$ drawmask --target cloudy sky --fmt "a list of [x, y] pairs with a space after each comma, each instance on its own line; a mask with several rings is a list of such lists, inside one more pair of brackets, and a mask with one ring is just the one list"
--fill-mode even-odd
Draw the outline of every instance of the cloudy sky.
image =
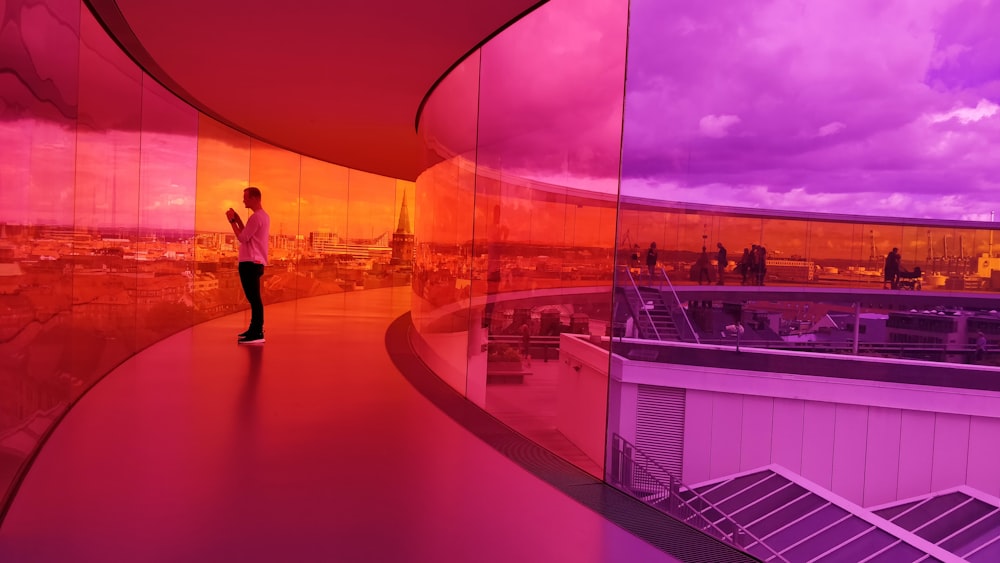
[[684, 0], [635, 0], [631, 1], [623, 158], [623, 193], [661, 199], [792, 210], [988, 221], [991, 211], [1000, 211], [1000, 26], [1000, 2], [993, 0], [884, 0], [876, 2], [845, 2], [841, 0], [730, 0], [726, 2], [692, 2]]

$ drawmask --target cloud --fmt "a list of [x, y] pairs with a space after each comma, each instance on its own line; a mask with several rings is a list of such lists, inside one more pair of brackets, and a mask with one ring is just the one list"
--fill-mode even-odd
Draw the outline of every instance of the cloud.
[[985, 99], [981, 99], [974, 108], [962, 107], [947, 112], [931, 114], [927, 118], [933, 123], [940, 123], [956, 119], [964, 125], [975, 122], [994, 116], [1000, 108], [1000, 106]]
[[804, 211], [828, 210], [840, 213], [942, 218], [979, 217], [1000, 205], [995, 192], [1000, 172], [1000, 105], [1000, 36], [994, 31], [1000, 22], [1000, 2], [947, 1], [923, 4], [902, 0], [865, 3], [818, 0], [804, 3], [781, 0], [743, 0], [707, 5], [676, 0], [632, 0], [621, 175], [624, 195], [662, 193], [671, 201], [704, 201], [704, 186], [713, 186], [708, 203]]
[[703, 136], [714, 138], [722, 138], [728, 136], [728, 129], [741, 121], [739, 117], [735, 115], [706, 115], [699, 120], [699, 129]]
[[818, 132], [819, 136], [823, 137], [835, 134], [846, 128], [846, 124], [838, 121], [834, 121], [823, 126], [819, 128]]

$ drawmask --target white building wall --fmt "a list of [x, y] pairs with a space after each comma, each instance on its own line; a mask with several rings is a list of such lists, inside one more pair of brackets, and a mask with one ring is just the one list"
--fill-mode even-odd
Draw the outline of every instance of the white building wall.
[[635, 434], [634, 409], [637, 385], [660, 385], [687, 389], [681, 481], [694, 484], [773, 463], [797, 473], [862, 506], [872, 506], [965, 484], [995, 496], [1000, 496], [1000, 453], [995, 436], [1000, 436], [1000, 393], [861, 381], [636, 362], [623, 360], [611, 363], [622, 372], [612, 374], [617, 395], [611, 401], [620, 403], [609, 423], [609, 430], [628, 439]]

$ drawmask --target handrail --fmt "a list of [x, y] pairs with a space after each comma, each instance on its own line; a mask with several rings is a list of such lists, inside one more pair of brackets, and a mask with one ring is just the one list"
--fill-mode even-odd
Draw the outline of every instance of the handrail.
[[[640, 292], [631, 272], [627, 266], [619, 266], [620, 269], [624, 271], [627, 275], [633, 290], [639, 301], [642, 304], [641, 309], [645, 314], [650, 326], [653, 330], [656, 340], [661, 340], [659, 333], [648, 310], [645, 307], [645, 300]], [[636, 311], [631, 311], [632, 315], [636, 316]]]
[[[782, 556], [747, 529], [735, 521], [713, 503], [692, 488], [685, 485], [668, 470], [662, 467], [639, 449], [616, 433], [612, 433], [614, 451], [625, 457], [625, 448], [621, 447], [618, 443], [626, 445], [629, 450], [640, 455], [642, 459], [638, 461], [628, 455], [627, 459], [642, 469], [648, 477], [667, 490], [670, 497], [674, 498], [679, 503], [701, 517], [717, 534], [712, 535], [742, 550], [744, 546], [740, 545], [734, 538], [738, 534], [742, 534], [749, 538], [779, 560], [788, 563], [787, 559]], [[729, 523], [734, 530], [734, 534], [728, 534], [713, 521], [696, 508], [691, 502], [680, 497], [676, 492], [683, 485], [693, 496], [710, 509], [721, 515], [725, 521]], [[645, 465], [651, 465], [671, 480], [676, 486], [663, 484]], [[667, 510], [671, 515], [683, 518], [683, 515]]]
[[[663, 276], [666, 280], [677, 305], [680, 310], [689, 329], [694, 337], [696, 343], [700, 343], [700, 339], [697, 332], [694, 329], [690, 321], [686, 310], [681, 303], [678, 295], [664, 268], [661, 266], [659, 269]], [[662, 289], [662, 282], [661, 287]]]

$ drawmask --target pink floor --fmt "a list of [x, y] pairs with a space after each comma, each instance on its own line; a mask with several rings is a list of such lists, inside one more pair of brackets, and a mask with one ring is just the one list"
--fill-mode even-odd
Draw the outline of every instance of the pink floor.
[[388, 325], [410, 308], [408, 287], [350, 293], [268, 306], [266, 310], [266, 345], [236, 345], [235, 335], [247, 327], [244, 313], [218, 319], [170, 337], [137, 355], [109, 375], [78, 403], [59, 426], [31, 468], [0, 531], [0, 559], [3, 563], [62, 561], [358, 561], [637, 562], [674, 560], [527, 472], [471, 434], [417, 393], [390, 362], [383, 339]]

